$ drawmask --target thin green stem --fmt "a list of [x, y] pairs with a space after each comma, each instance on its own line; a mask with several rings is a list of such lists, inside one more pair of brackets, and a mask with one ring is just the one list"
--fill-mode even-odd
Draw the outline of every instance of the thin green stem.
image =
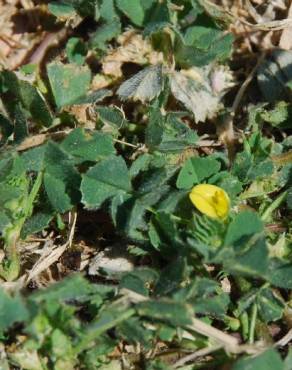
[[264, 222], [268, 221], [273, 212], [275, 211], [286, 198], [287, 194], [287, 191], [281, 193], [268, 207], [264, 212], [261, 217]]
[[248, 316], [246, 312], [243, 312], [240, 316], [240, 320], [242, 328], [242, 335], [245, 341], [248, 337], [249, 329], [249, 320]]
[[255, 329], [257, 317], [258, 307], [256, 303], [254, 303], [252, 307], [251, 315], [250, 326], [249, 334], [249, 338], [248, 340], [250, 344], [253, 344], [255, 339]]
[[10, 226], [6, 232], [5, 241], [5, 248], [7, 252], [7, 259], [2, 267], [0, 265], [0, 275], [9, 281], [15, 280], [18, 276], [20, 271], [20, 263], [19, 254], [17, 248], [17, 242], [20, 236], [21, 231], [24, 224], [27, 218], [31, 216], [33, 209], [33, 204], [36, 198], [40, 188], [42, 181], [42, 177], [43, 173], [40, 171], [37, 176], [32, 188], [25, 202], [23, 213], [21, 217], [15, 221], [14, 225]]

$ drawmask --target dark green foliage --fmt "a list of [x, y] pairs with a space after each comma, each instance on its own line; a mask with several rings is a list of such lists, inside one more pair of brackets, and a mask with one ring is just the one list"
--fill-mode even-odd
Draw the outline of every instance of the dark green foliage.
[[[292, 207], [291, 142], [289, 127], [291, 120], [291, 62], [291, 52], [272, 51], [256, 71], [263, 101], [250, 102], [253, 91], [246, 90], [233, 123], [239, 127], [235, 135], [240, 137], [232, 159], [224, 142], [217, 141], [221, 117], [228, 117], [244, 69], [240, 63], [234, 74], [230, 71], [236, 65], [231, 57], [233, 37], [226, 29], [231, 16], [213, 1], [197, 0], [66, 0], [49, 2], [49, 25], [43, 25], [66, 35], [57, 46], [58, 57], [50, 56], [49, 63], [22, 66], [20, 70], [0, 72], [0, 280], [0, 316], [1, 358], [3, 369], [18, 368], [31, 370], [112, 369], [130, 368], [169, 370], [189, 354], [211, 349], [211, 352], [181, 366], [182, 369], [291, 370], [291, 352], [274, 344], [289, 331], [290, 290], [292, 286], [290, 211]], [[212, 184], [225, 190], [230, 199], [230, 209], [224, 218], [212, 218], [197, 210], [190, 200], [189, 193], [198, 184]], [[217, 193], [206, 205], [218, 205]], [[105, 73], [105, 63], [109, 63], [112, 74]]]

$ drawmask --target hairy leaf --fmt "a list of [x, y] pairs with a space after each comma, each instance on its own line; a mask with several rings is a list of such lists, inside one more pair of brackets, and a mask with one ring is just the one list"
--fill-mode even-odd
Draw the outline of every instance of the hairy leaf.
[[142, 102], [149, 101], [153, 99], [158, 96], [161, 91], [163, 84], [162, 71], [162, 67], [159, 65], [155, 66], [146, 68], [135, 75], [121, 85], [118, 90], [117, 93], [122, 100], [133, 98], [132, 99], [136, 100], [141, 100]]
[[81, 97], [85, 95], [89, 87], [90, 82], [91, 78], [91, 74], [88, 67], [77, 67], [76, 65], [68, 64], [63, 64], [58, 62], [54, 62], [48, 65], [47, 70], [51, 88], [57, 107], [60, 108], [66, 105], [72, 104]]
[[131, 192], [131, 185], [128, 170], [125, 162], [122, 157], [111, 157], [100, 162], [88, 170], [86, 174], [83, 175], [81, 186], [82, 197], [82, 201], [86, 208], [93, 209], [99, 208], [104, 201], [116, 195], [122, 195]]

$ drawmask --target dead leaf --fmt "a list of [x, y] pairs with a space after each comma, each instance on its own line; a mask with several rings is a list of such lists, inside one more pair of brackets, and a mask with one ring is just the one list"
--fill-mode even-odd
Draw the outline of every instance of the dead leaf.
[[141, 65], [149, 64], [154, 65], [158, 64], [163, 62], [163, 57], [162, 53], [154, 51], [150, 43], [147, 39], [143, 39], [142, 35], [133, 30], [130, 30], [123, 33], [117, 40], [120, 45], [117, 49], [112, 50], [102, 61], [102, 70], [105, 75], [110, 75], [116, 78], [122, 77], [122, 72], [121, 68], [124, 63], [128, 62], [135, 63]]
[[19, 5], [19, 1], [8, 1], [0, 0], [0, 22], [1, 26], [0, 35], [0, 65], [2, 64], [5, 68], [14, 69], [20, 65], [31, 50], [39, 43], [43, 36], [44, 32], [26, 32], [25, 26], [21, 31], [16, 33], [14, 29], [17, 29], [17, 21], [15, 16], [21, 14], [21, 10], [26, 10], [21, 2], [22, 9]]
[[230, 72], [208, 66], [201, 68], [194, 67], [187, 70], [182, 70], [179, 72], [173, 71], [169, 74], [171, 90], [176, 99], [183, 103], [185, 107], [193, 113], [196, 122], [203, 122], [208, 118], [212, 118], [216, 112], [220, 109], [222, 96], [229, 87], [230, 85]]
[[53, 247], [52, 245], [52, 241], [50, 239], [46, 244], [43, 249], [43, 252], [41, 256], [34, 265], [31, 269], [28, 275], [26, 282], [27, 284], [33, 279], [41, 273], [46, 270], [60, 258], [68, 246], [68, 242], [62, 245]]
[[122, 100], [128, 99], [139, 100], [143, 102], [152, 100], [154, 98], [159, 95], [163, 87], [163, 81], [162, 68], [160, 64], [156, 66], [152, 66], [144, 69], [127, 80], [119, 87], [117, 93]]
[[89, 275], [99, 275], [104, 276], [105, 274], [110, 278], [118, 278], [124, 273], [132, 271], [134, 269], [133, 258], [127, 251], [126, 249], [119, 246], [115, 246], [109, 249], [109, 247], [102, 251], [97, 254], [90, 263], [88, 271]]
[[[283, 49], [288, 50], [292, 49], [292, 26], [285, 28], [282, 33], [279, 44], [279, 47]], [[292, 18], [292, 1], [291, 3], [287, 17], [288, 18]]]

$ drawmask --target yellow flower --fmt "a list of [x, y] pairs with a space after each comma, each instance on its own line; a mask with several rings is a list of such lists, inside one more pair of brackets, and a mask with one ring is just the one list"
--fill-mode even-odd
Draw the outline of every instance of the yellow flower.
[[226, 218], [229, 212], [230, 204], [230, 200], [226, 192], [221, 188], [217, 186], [209, 184], [201, 184], [192, 188], [192, 189], [189, 195], [191, 201], [198, 210], [202, 213], [212, 218], [222, 219]]

